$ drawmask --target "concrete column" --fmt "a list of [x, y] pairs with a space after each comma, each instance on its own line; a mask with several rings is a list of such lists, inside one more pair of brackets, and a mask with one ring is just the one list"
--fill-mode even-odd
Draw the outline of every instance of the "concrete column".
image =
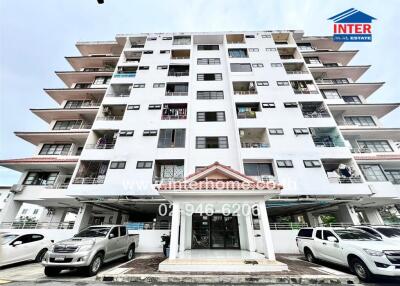
[[248, 243], [248, 249], [250, 252], [254, 252], [256, 249], [255, 238], [254, 234], [254, 230], [252, 221], [251, 212], [249, 214], [245, 216], [245, 221], [247, 230], [247, 234], [248, 238], [247, 237]]
[[181, 218], [180, 227], [179, 244], [179, 252], [183, 253], [185, 250], [185, 243], [186, 225], [186, 214], [182, 211], [180, 218]]
[[192, 215], [188, 215], [190, 216], [186, 216], [185, 223], [186, 224], [185, 229], [186, 230], [185, 237], [185, 249], [191, 249], [192, 241]]
[[14, 198], [15, 194], [11, 192], [11, 194], [0, 213], [0, 223], [12, 222], [15, 220], [18, 213], [23, 203], [22, 201], [15, 201]]
[[311, 228], [312, 227], [316, 227], [318, 224], [318, 222], [314, 215], [310, 212], [306, 212], [304, 216], [305, 220]]
[[348, 223], [356, 225], [360, 225], [360, 222], [357, 213], [355, 212], [353, 207], [349, 204], [344, 204], [339, 206], [337, 214], [337, 219], [338, 219], [337, 223]]
[[238, 225], [239, 237], [240, 245], [240, 249], [243, 250], [248, 250], [248, 238], [247, 234], [246, 221], [244, 216], [239, 211], [237, 215]]
[[271, 260], [275, 260], [275, 255], [273, 246], [272, 237], [270, 229], [268, 217], [266, 209], [265, 201], [261, 200], [258, 204], [258, 211], [260, 222], [261, 237], [264, 245], [264, 254], [266, 258]]
[[364, 209], [364, 211], [363, 211], [366, 216], [367, 219], [370, 224], [377, 225], [383, 225], [384, 223], [384, 222], [377, 208], [366, 208], [368, 209]]
[[178, 202], [174, 202], [173, 204], [172, 217], [171, 227], [170, 248], [169, 259], [176, 259], [178, 250], [179, 229], [180, 221], [180, 207]]
[[78, 232], [89, 225], [91, 214], [93, 207], [91, 204], [83, 204], [79, 210], [75, 221], [74, 227], [74, 231], [77, 232]]

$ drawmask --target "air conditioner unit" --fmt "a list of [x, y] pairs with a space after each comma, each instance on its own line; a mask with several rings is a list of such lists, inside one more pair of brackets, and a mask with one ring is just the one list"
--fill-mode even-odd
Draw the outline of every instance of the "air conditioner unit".
[[24, 187], [23, 185], [19, 184], [15, 184], [11, 186], [10, 191], [15, 193], [19, 193], [23, 191]]
[[259, 176], [261, 177], [261, 181], [265, 182], [269, 181], [273, 181], [274, 180], [274, 176], [268, 175], [261, 175], [263, 176]]

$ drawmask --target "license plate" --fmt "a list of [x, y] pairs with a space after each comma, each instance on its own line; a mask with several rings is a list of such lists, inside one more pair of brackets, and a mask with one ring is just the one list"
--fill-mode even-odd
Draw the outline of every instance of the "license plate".
[[64, 261], [65, 259], [65, 257], [63, 256], [57, 256], [59, 257], [54, 257], [54, 260], [57, 261]]

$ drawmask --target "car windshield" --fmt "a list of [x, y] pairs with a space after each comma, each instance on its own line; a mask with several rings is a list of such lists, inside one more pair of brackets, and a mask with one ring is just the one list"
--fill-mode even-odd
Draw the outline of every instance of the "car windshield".
[[75, 235], [75, 237], [105, 237], [109, 231], [110, 229], [110, 227], [92, 227], [88, 228]]
[[393, 228], [389, 227], [385, 228], [381, 227], [378, 227], [374, 229], [378, 230], [377, 231], [390, 238], [400, 238], [400, 229], [398, 228]]
[[341, 239], [346, 240], [372, 240], [379, 241], [380, 239], [364, 231], [356, 229], [341, 229], [339, 230], [335, 230], [335, 232]]
[[6, 244], [10, 242], [19, 236], [15, 234], [6, 234], [1, 236], [2, 240], [1, 238], [0, 242], [1, 240], [1, 244]]

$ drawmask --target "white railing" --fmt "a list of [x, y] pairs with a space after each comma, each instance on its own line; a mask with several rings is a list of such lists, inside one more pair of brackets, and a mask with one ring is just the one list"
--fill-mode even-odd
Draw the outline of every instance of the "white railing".
[[100, 106], [100, 103], [98, 102], [91, 102], [89, 103], [84, 103], [80, 105], [76, 106], [67, 106], [67, 105], [63, 108], [66, 109], [76, 109], [87, 108]]
[[328, 178], [329, 182], [331, 183], [348, 184], [359, 183], [363, 183], [362, 178], [358, 176], [359, 177], [332, 177]]
[[184, 76], [189, 76], [189, 72], [188, 71], [186, 72], [168, 72], [168, 76], [177, 76], [175, 77]]
[[180, 57], [176, 56], [171, 56], [171, 59], [179, 59], [177, 60], [182, 59], [188, 59], [191, 57], [187, 56]]
[[187, 96], [188, 94], [188, 92], [168, 92], [168, 91], [164, 94], [167, 96]]
[[92, 125], [93, 124], [82, 123], [80, 124], [74, 125], [70, 128], [73, 129], [91, 129]]
[[329, 113], [327, 112], [303, 112], [303, 116], [306, 118], [325, 118], [330, 117]]
[[270, 229], [273, 230], [294, 230], [299, 229], [304, 227], [308, 227], [308, 224], [306, 223], [302, 223], [290, 222], [288, 223], [270, 223]]
[[13, 222], [4, 222], [0, 223], [0, 229], [73, 229], [74, 225], [74, 222], [45, 222], [19, 221], [15, 221]]
[[267, 148], [271, 146], [267, 143], [250, 143], [242, 142], [241, 145], [242, 148]]
[[87, 144], [85, 147], [85, 149], [113, 149], [115, 145], [115, 143], [106, 144], [102, 144], [100, 143], [98, 144]]
[[286, 71], [287, 74], [307, 74], [310, 72], [306, 71]]
[[96, 178], [86, 177], [77, 177], [73, 180], [73, 184], [103, 184], [105, 179], [105, 176], [100, 176]]
[[171, 177], [169, 178], [159, 177], [155, 176], [157, 177], [153, 177], [153, 183], [156, 184], [166, 183], [175, 182], [179, 182], [183, 180], [185, 178], [182, 176]]
[[315, 146], [318, 147], [344, 147], [344, 144], [332, 142], [315, 141], [314, 142]]
[[371, 153], [374, 151], [368, 148], [351, 148], [350, 151], [351, 149], [351, 153]]
[[50, 185], [46, 185], [46, 188], [49, 189], [67, 189], [69, 184], [70, 183], [57, 183]]
[[105, 116], [101, 117], [98, 117], [97, 120], [109, 121], [118, 120], [122, 120], [123, 118], [123, 116]]
[[314, 90], [304, 89], [293, 89], [294, 93], [297, 94], [318, 94], [318, 91]]
[[164, 120], [172, 120], [187, 119], [187, 115], [186, 114], [182, 115], [181, 115], [177, 114], [179, 115], [162, 115], [161, 119]]
[[234, 94], [241, 95], [257, 94], [257, 91], [255, 90], [249, 90], [247, 91], [234, 91]]

